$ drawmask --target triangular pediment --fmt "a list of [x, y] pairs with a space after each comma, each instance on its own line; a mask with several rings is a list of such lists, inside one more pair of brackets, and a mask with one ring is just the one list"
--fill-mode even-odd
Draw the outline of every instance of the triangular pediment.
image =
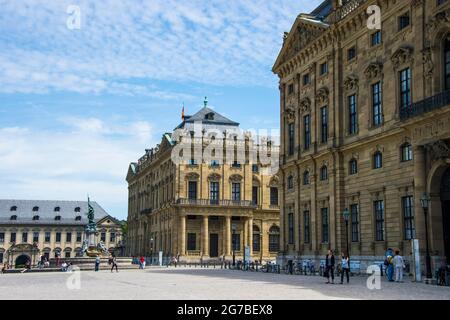
[[277, 70], [279, 66], [288, 61], [321, 35], [329, 26], [328, 24], [318, 19], [311, 15], [305, 14], [300, 14], [297, 18], [289, 33], [285, 33], [284, 38], [283, 46], [273, 67], [273, 71]]
[[137, 172], [137, 164], [135, 163], [131, 163], [129, 166], [126, 178], [127, 181], [129, 181], [134, 178]]

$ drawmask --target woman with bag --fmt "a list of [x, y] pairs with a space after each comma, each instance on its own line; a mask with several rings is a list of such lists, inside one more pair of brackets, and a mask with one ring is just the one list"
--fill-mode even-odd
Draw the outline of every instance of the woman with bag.
[[346, 274], [347, 282], [348, 285], [349, 281], [349, 259], [348, 254], [341, 253], [341, 270], [342, 268], [341, 275], [341, 284], [343, 284], [344, 274]]

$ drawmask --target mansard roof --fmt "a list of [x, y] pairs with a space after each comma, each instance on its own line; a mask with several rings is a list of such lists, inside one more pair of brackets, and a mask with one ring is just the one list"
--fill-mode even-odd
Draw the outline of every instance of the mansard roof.
[[183, 122], [175, 129], [184, 128], [185, 124], [190, 123], [192, 124], [196, 122], [200, 122], [203, 124], [223, 126], [239, 126], [239, 123], [233, 121], [227, 118], [215, 111], [207, 107], [204, 107], [192, 116], [186, 116]]

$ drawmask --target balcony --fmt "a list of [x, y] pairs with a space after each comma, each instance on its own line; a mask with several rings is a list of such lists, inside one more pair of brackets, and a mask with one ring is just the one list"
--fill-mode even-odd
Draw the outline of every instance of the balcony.
[[244, 200], [235, 201], [233, 200], [225, 200], [203, 199], [192, 199], [181, 198], [177, 199], [176, 204], [186, 206], [186, 205], [191, 206], [224, 206], [245, 207], [254, 207], [252, 201]]
[[400, 110], [400, 120], [407, 120], [411, 118], [419, 116], [446, 106], [450, 104], [450, 90], [447, 90], [436, 95], [414, 103], [407, 107]]
[[332, 13], [330, 15], [327, 19], [328, 21], [332, 23], [336, 23], [342, 20], [347, 16], [354, 11], [360, 6], [368, 0], [348, 0], [346, 1], [342, 1], [346, 4], [344, 4], [338, 8]]

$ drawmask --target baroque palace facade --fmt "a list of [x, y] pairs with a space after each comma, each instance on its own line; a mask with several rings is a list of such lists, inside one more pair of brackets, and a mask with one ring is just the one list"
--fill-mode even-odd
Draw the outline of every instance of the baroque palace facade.
[[[88, 208], [87, 201], [57, 201], [35, 200], [0, 200], [0, 263], [7, 263], [13, 266], [24, 266], [28, 259], [33, 266], [37, 263], [40, 255], [44, 255], [49, 261], [58, 255], [62, 259], [69, 259], [79, 256], [84, 240], [84, 229], [88, 222], [86, 214]], [[94, 209], [98, 232], [97, 242], [102, 241], [109, 251], [120, 255], [122, 249], [122, 232], [120, 222], [106, 213], [104, 209], [95, 202], [90, 202]]]
[[[271, 175], [266, 166], [243, 159], [229, 163], [218, 153], [210, 160], [187, 159], [190, 161], [180, 163], [174, 162], [171, 156], [179, 142], [174, 133], [177, 129], [186, 130], [194, 136], [193, 127], [195, 123], [201, 125], [203, 129], [212, 129], [224, 134], [228, 131], [238, 129], [239, 124], [222, 116], [208, 107], [205, 99], [205, 106], [193, 116], [186, 116], [174, 132], [164, 134], [161, 142], [156, 148], [147, 150], [145, 155], [136, 163], [130, 164], [127, 176], [129, 187], [128, 236], [127, 242], [128, 255], [135, 256], [157, 257], [160, 251], [165, 259], [179, 256], [179, 261], [191, 262], [208, 261], [221, 258], [230, 261], [234, 254], [235, 260], [245, 258], [245, 246], [251, 250], [246, 255], [253, 260], [275, 259], [279, 249], [279, 224], [278, 181], [276, 176]], [[190, 141], [194, 145], [198, 145], [201, 156], [214, 140], [201, 133]], [[251, 139], [245, 139], [246, 150], [254, 143]]]
[[[422, 265], [425, 261], [426, 235], [425, 213], [420, 202], [424, 194], [431, 198], [427, 220], [430, 252], [435, 267], [450, 254], [450, 1], [440, 0], [360, 0], [336, 1], [324, 2], [310, 14], [299, 14], [289, 34], [285, 33], [283, 46], [272, 70], [280, 77], [281, 145], [280, 151], [281, 209], [281, 257], [285, 259], [322, 259], [328, 249], [346, 252], [347, 244], [353, 261], [360, 260], [362, 267], [375, 261], [383, 261], [387, 248], [399, 248], [407, 259], [411, 259], [411, 238], [419, 239]], [[376, 4], [381, 10], [381, 29], [376, 29], [376, 9], [368, 8]], [[343, 213], [346, 208], [349, 212], [347, 235]]]

